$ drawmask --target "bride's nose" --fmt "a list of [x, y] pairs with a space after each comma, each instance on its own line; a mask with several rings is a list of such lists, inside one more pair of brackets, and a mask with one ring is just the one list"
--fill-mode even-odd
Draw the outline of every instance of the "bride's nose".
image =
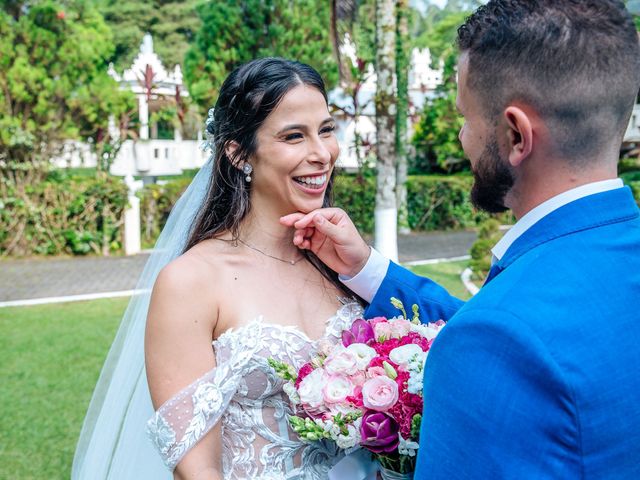
[[325, 141], [320, 137], [316, 137], [313, 142], [308, 153], [308, 161], [312, 163], [316, 163], [324, 165], [329, 164], [332, 160], [332, 153]]

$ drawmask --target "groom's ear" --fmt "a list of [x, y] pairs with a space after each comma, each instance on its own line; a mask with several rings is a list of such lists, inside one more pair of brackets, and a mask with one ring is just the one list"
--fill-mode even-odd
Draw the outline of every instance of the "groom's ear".
[[523, 108], [511, 105], [504, 110], [504, 119], [506, 120], [507, 132], [508, 160], [512, 167], [518, 167], [531, 153], [533, 149], [534, 135], [533, 135], [535, 119], [532, 113]]

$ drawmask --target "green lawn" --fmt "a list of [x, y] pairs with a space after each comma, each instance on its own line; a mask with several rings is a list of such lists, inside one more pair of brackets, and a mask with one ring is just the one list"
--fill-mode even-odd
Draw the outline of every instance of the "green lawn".
[[[2, 383], [0, 390], [0, 431], [3, 437], [0, 443], [0, 479], [62, 479], [69, 478], [74, 449], [88, 403], [108, 349], [129, 299], [112, 299], [28, 307], [0, 308], [0, 376]], [[469, 298], [460, 281], [460, 273], [467, 262], [455, 262], [414, 267], [416, 272], [434, 279], [460, 298]]]
[[2, 437], [0, 444], [0, 479], [62, 479], [69, 478], [73, 454], [86, 409], [102, 364], [128, 301], [127, 297], [95, 301], [13, 308], [0, 308], [0, 376], [2, 383], [0, 390], [0, 430]]
[[470, 295], [462, 283], [460, 278], [461, 272], [467, 267], [468, 261], [460, 261], [456, 262], [450, 262], [431, 265], [416, 266], [410, 268], [416, 273], [428, 277], [443, 286], [453, 295], [461, 299], [466, 300], [470, 298]]

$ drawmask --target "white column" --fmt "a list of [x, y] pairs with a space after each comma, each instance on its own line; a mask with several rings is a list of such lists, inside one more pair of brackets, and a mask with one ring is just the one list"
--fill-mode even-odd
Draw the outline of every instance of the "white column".
[[140, 140], [145, 140], [149, 139], [149, 113], [148, 104], [144, 93], [139, 95], [138, 96], [139, 109], [140, 131]]
[[376, 209], [374, 214], [375, 218], [375, 239], [374, 246], [380, 253], [394, 262], [398, 262], [398, 256], [397, 237], [396, 233], [397, 227], [397, 208], [388, 208], [386, 209]]
[[134, 255], [140, 253], [141, 249], [141, 237], [140, 230], [141, 226], [140, 217], [140, 200], [135, 194], [136, 186], [132, 176], [127, 174], [125, 181], [129, 189], [128, 201], [129, 205], [125, 211], [124, 216], [124, 250], [126, 255]]

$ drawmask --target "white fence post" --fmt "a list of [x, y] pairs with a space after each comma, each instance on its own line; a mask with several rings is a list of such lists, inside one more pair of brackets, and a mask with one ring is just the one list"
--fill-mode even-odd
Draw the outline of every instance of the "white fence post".
[[140, 217], [140, 200], [135, 194], [137, 187], [136, 183], [131, 175], [128, 175], [124, 178], [129, 190], [128, 199], [129, 205], [124, 214], [124, 247], [125, 255], [134, 255], [140, 253], [141, 249], [141, 237], [140, 230], [141, 226]]

